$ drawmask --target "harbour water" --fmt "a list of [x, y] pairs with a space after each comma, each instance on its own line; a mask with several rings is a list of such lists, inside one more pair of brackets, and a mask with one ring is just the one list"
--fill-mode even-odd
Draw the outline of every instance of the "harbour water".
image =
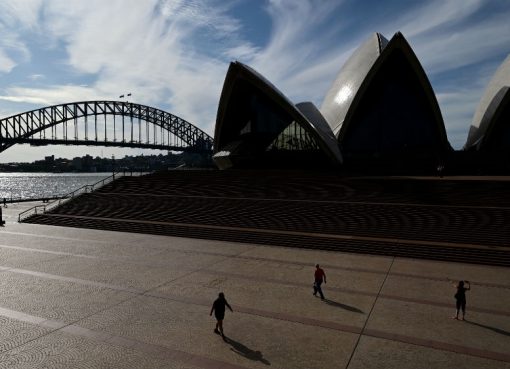
[[22, 199], [51, 197], [64, 195], [75, 190], [84, 185], [95, 183], [111, 175], [111, 173], [4, 173], [0, 172], [0, 201], [4, 198]]

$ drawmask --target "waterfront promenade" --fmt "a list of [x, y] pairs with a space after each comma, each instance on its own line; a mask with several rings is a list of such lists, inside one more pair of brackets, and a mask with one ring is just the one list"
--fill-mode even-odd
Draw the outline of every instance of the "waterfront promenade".
[[[32, 204], [12, 204], [2, 212], [7, 223], [0, 231], [0, 368], [266, 368], [490, 368], [510, 368], [510, 268], [322, 251], [261, 246], [248, 244], [16, 223], [17, 214]], [[225, 332], [228, 338], [224, 341], [213, 333], [214, 321], [209, 315], [210, 307], [219, 292], [224, 292], [235, 313], [226, 315]], [[460, 279], [470, 280], [473, 288], [468, 293], [467, 322], [453, 320], [453, 283]], [[312, 296], [314, 263], [320, 263], [327, 273], [326, 302]]]

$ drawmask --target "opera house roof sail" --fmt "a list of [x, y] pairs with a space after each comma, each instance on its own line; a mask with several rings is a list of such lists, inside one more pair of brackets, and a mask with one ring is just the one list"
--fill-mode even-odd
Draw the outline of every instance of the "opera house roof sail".
[[321, 113], [330, 125], [334, 133], [337, 135], [343, 124], [346, 116], [358, 91], [388, 42], [386, 38], [379, 33], [375, 33], [359, 47], [344, 64], [326, 95], [320, 109]]
[[471, 137], [473, 144], [468, 148], [476, 148], [478, 150], [498, 152], [496, 151], [510, 151], [510, 87], [502, 87], [493, 98], [487, 107], [483, 116], [480, 121], [479, 130], [473, 129], [469, 132], [476, 132], [480, 134], [477, 138]]
[[220, 99], [216, 121], [213, 159], [220, 169], [235, 167], [250, 167], [276, 165], [283, 162], [285, 166], [298, 164], [306, 159], [317, 161], [328, 161], [330, 166], [342, 163], [342, 157], [335, 138], [325, 121], [312, 103], [304, 103], [296, 106], [273, 85], [253, 69], [239, 62], [232, 62], [229, 67]]
[[341, 70], [321, 106], [321, 111], [329, 123], [337, 137], [344, 155], [362, 153], [366, 156], [383, 156], [388, 153], [427, 153], [441, 161], [441, 157], [451, 150], [439, 106], [431, 85], [415, 54], [401, 33], [396, 33], [389, 42], [381, 34], [375, 34], [357, 49]]
[[[495, 73], [488, 85], [481, 99], [473, 118], [466, 143], [464, 147], [466, 150], [475, 149], [483, 149], [488, 147], [490, 139], [485, 136], [493, 135], [495, 130], [504, 130], [505, 125], [510, 127], [510, 118], [508, 92], [508, 87], [510, 87], [510, 55], [508, 55]], [[510, 149], [510, 137], [507, 133], [506, 148]], [[510, 130], [510, 128], [505, 129]]]

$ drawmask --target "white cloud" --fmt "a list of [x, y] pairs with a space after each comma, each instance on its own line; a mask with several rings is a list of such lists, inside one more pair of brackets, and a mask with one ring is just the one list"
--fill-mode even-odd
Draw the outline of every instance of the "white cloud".
[[461, 21], [474, 14], [483, 6], [484, 0], [463, 0], [460, 4], [458, 0], [441, 0], [424, 2], [415, 10], [405, 14], [401, 17], [397, 17], [396, 26], [399, 29], [410, 38], [414, 36], [429, 33], [440, 27], [450, 27], [457, 22]]
[[260, 48], [256, 47], [249, 43], [247, 43], [228, 48], [224, 53], [225, 56], [230, 59], [240, 59], [238, 60], [244, 59], [248, 60], [254, 58], [260, 50]]
[[239, 20], [226, 15], [230, 6], [228, 2], [215, 1], [209, 2], [202, 0], [164, 0], [159, 5], [162, 15], [168, 19], [179, 19], [180, 22], [192, 25], [193, 28], [207, 28], [211, 30], [218, 36], [230, 36], [240, 30], [241, 24]]
[[42, 0], [27, 0], [23, 1], [0, 1], [0, 73], [9, 73], [20, 62], [27, 61], [30, 57], [30, 53], [26, 43], [22, 41], [19, 33], [22, 30], [35, 30], [37, 26], [38, 15]]
[[31, 80], [34, 81], [45, 79], [45, 75], [43, 74], [32, 74], [27, 77]]
[[474, 113], [474, 109], [478, 103], [480, 97], [480, 93], [479, 89], [456, 88], [444, 93], [436, 94], [442, 111], [449, 140], [452, 146], [456, 149], [461, 149], [466, 140], [471, 120]]
[[464, 66], [473, 64], [490, 59], [505, 50], [510, 50], [510, 40], [508, 36], [510, 33], [510, 24], [508, 21], [509, 14], [494, 17], [489, 21], [484, 21], [476, 24], [472, 24], [469, 28], [452, 32], [447, 36], [430, 39], [424, 41], [418, 40], [416, 43], [416, 50], [422, 62], [431, 74], [452, 70]]
[[46, 88], [30, 88], [14, 87], [6, 89], [7, 95], [0, 95], [0, 100], [3, 100], [12, 102], [36, 104], [42, 106], [54, 105], [66, 102], [80, 101], [89, 100], [104, 99], [105, 97], [101, 91], [85, 87], [67, 85], [65, 86], [49, 86]]
[[18, 36], [14, 33], [7, 29], [0, 23], [0, 73], [8, 73], [12, 71], [18, 64], [18, 62], [28, 60], [30, 56], [30, 52], [24, 43], [19, 40]]
[[9, 72], [13, 69], [16, 64], [15, 62], [0, 49], [0, 72], [8, 73]]
[[44, 0], [22, 0], [20, 1], [14, 0], [0, 2], [0, 18], [2, 22], [10, 27], [19, 26], [25, 28], [38, 29], [39, 14], [43, 1]]
[[[258, 52], [249, 62], [271, 80], [291, 80], [296, 72], [302, 71], [308, 65], [313, 65], [318, 51], [324, 52], [324, 44], [317, 41], [314, 29], [319, 26], [330, 15], [332, 10], [340, 5], [340, 2], [322, 1], [313, 1], [271, 0], [267, 9], [272, 19], [273, 25], [270, 39], [267, 45]], [[327, 44], [329, 40], [320, 40]]]

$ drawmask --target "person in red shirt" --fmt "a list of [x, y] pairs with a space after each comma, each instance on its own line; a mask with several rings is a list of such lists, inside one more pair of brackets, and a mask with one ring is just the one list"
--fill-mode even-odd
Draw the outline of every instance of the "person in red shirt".
[[321, 287], [322, 282], [326, 283], [326, 275], [323, 269], [319, 268], [321, 267], [317, 263], [316, 268], [314, 275], [315, 281], [313, 287], [314, 290], [313, 295], [316, 296], [318, 292], [319, 293], [322, 300], [325, 300]]

